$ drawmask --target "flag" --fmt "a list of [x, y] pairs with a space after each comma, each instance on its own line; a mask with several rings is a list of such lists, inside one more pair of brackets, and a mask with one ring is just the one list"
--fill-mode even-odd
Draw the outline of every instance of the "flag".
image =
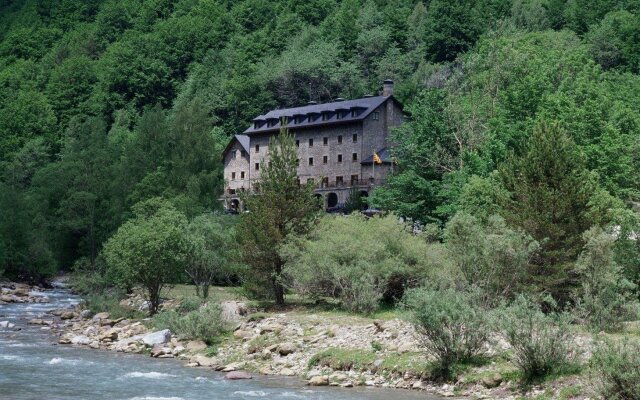
[[374, 163], [379, 165], [382, 164], [382, 161], [376, 152], [374, 152], [373, 155], [373, 159]]

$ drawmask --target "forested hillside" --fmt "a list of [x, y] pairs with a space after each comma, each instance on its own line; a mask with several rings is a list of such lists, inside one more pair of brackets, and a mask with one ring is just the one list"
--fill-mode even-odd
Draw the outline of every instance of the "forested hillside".
[[[189, 218], [220, 206], [217, 199], [223, 188], [220, 153], [231, 135], [243, 131], [253, 117], [273, 108], [377, 92], [383, 79], [391, 78], [411, 120], [395, 133], [398, 173], [372, 197], [374, 204], [421, 222], [443, 225], [461, 210], [481, 222], [498, 212], [512, 228], [522, 229], [542, 244], [534, 264], [549, 276], [566, 278], [566, 264], [575, 261], [583, 245], [582, 235], [591, 225], [619, 224], [625, 229], [640, 195], [640, 0], [425, 0], [277, 0], [123, 0], [5, 0], [0, 3], [0, 270], [10, 277], [38, 279], [61, 269], [98, 267], [102, 245], [125, 222], [133, 217], [132, 205], [153, 197], [164, 197]], [[637, 261], [627, 251], [620, 261], [637, 282]]]

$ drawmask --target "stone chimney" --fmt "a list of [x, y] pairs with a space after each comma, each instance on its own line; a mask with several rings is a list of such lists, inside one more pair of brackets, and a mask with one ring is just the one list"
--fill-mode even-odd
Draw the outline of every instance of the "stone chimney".
[[383, 83], [383, 88], [382, 95], [386, 97], [393, 95], [394, 88], [394, 84], [393, 80], [389, 79], [385, 79]]

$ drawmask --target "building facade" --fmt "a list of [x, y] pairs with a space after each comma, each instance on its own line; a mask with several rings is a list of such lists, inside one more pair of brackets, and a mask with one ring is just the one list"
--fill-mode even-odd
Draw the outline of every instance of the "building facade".
[[224, 165], [225, 192], [222, 198], [227, 209], [239, 210], [242, 206], [239, 196], [240, 192], [251, 189], [252, 183], [259, 180], [261, 164], [268, 160], [268, 146], [270, 138], [285, 126], [295, 138], [299, 156], [298, 176], [301, 183], [313, 182], [316, 186], [315, 193], [323, 198], [326, 208], [339, 208], [345, 203], [354, 187], [362, 196], [367, 196], [375, 186], [384, 183], [393, 166], [389, 150], [389, 133], [392, 128], [400, 125], [404, 119], [401, 106], [393, 96], [393, 81], [385, 80], [381, 95], [349, 100], [341, 100], [320, 104], [311, 103], [302, 107], [273, 110], [254, 119], [252, 124], [242, 135], [235, 135], [223, 153]]

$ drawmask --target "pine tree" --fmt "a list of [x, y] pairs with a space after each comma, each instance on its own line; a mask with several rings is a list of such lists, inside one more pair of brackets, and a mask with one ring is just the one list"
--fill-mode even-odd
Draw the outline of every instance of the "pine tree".
[[238, 229], [238, 237], [241, 247], [243, 260], [250, 268], [245, 280], [245, 288], [256, 295], [274, 298], [277, 304], [284, 304], [284, 287], [282, 280], [283, 261], [278, 253], [279, 248], [289, 234], [294, 233], [299, 235], [307, 232], [319, 211], [319, 204], [313, 193], [312, 184], [299, 185], [297, 175], [297, 153], [293, 137], [284, 129], [271, 139], [268, 148], [268, 160], [260, 164], [261, 175], [260, 182], [253, 182], [253, 190], [242, 198], [248, 212], [243, 214]]

